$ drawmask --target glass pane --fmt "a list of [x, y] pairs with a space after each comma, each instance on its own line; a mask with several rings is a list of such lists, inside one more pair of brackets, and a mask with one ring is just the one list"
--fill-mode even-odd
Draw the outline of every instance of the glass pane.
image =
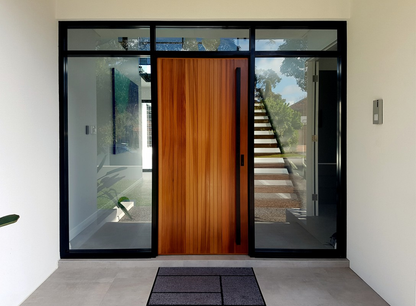
[[261, 29], [255, 31], [256, 35], [255, 50], [258, 51], [300, 51], [304, 50], [319, 51], [337, 51], [337, 30], [310, 30], [306, 29], [302, 30], [291, 30]]
[[180, 27], [182, 28], [170, 27], [158, 27], [156, 30], [156, 50], [161, 51], [249, 51], [249, 29], [224, 29], [220, 27], [214, 28]]
[[126, 29], [68, 29], [68, 50], [108, 50], [139, 51], [146, 51], [150, 50], [150, 32], [149, 27], [142, 27], [144, 28]]
[[301, 58], [256, 58], [255, 131], [254, 141], [255, 151], [254, 163], [255, 183], [255, 248], [260, 249], [336, 249], [336, 222], [337, 210], [336, 177], [337, 117], [337, 60], [332, 58], [323, 59]]
[[148, 121], [146, 105], [151, 105], [150, 86], [150, 72], [149, 57], [135, 58], [110, 57], [112, 58], [68, 58], [68, 139], [69, 183], [69, 215], [70, 249], [149, 249], [151, 245], [152, 170], [151, 153], [147, 143]]

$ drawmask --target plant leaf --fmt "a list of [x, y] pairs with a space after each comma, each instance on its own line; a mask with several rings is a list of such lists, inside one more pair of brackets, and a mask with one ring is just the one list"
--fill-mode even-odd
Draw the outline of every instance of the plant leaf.
[[128, 202], [130, 201], [129, 198], [125, 197], [120, 197], [122, 198], [119, 198], [117, 205], [131, 220], [133, 219], [129, 212], [128, 211], [125, 207], [121, 202]]
[[119, 203], [118, 202], [118, 206], [131, 220], [133, 219], [129, 212], [128, 211], [123, 204]]
[[118, 201], [119, 203], [124, 202], [130, 202], [130, 199], [127, 197], [124, 196], [118, 199]]
[[20, 217], [20, 216], [15, 214], [11, 214], [0, 218], [0, 227], [12, 224], [13, 223], [17, 222], [17, 221]]

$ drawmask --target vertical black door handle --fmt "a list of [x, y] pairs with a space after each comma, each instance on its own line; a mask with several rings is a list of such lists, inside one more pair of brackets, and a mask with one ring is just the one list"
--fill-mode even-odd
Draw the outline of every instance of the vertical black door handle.
[[[236, 151], [235, 178], [236, 179], [235, 186], [235, 206], [236, 204], [235, 211], [235, 218], [236, 230], [235, 234], [236, 244], [239, 245], [241, 244], [241, 234], [240, 211], [240, 110], [241, 88], [241, 68], [236, 68], [235, 74], [236, 76], [236, 87], [235, 85], [236, 90], [235, 94], [236, 98], [236, 108], [235, 112], [236, 118], [236, 142], [235, 146], [236, 148], [235, 153]], [[241, 163], [245, 162], [242, 158]]]

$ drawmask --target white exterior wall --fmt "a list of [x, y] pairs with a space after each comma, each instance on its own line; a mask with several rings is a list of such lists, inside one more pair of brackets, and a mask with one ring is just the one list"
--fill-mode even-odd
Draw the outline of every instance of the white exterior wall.
[[[0, 12], [0, 40], [9, 43], [2, 46], [0, 60], [3, 69], [0, 75], [1, 127], [0, 140], [3, 146], [0, 162], [0, 215], [18, 213], [23, 217], [16, 224], [0, 229], [0, 241], [11, 246], [0, 252], [0, 262], [8, 262], [0, 276], [0, 300], [8, 305], [16, 305], [27, 297], [55, 268], [58, 257], [58, 125], [56, 35], [57, 29], [53, 9], [56, 1], [56, 18], [60, 20], [348, 20], [348, 246], [348, 255], [352, 269], [392, 305], [415, 305], [416, 251], [415, 193], [416, 143], [414, 118], [416, 114], [416, 4], [414, 0], [336, 0], [282, 0], [236, 1], [194, 1], [190, 0], [170, 1], [163, 0], [147, 1], [119, 0], [41, 0], [37, 1], [3, 0]], [[372, 99], [384, 98], [384, 124], [380, 126], [371, 125]]]
[[2, 0], [0, 6], [0, 89], [0, 216], [18, 213], [21, 217], [17, 223], [0, 228], [0, 305], [17, 306], [30, 295], [57, 267], [59, 255], [59, 131], [57, 53], [57, 26], [54, 1], [50, 0], [27, 1], [21, 0]]
[[196, 0], [154, 0], [150, 1], [138, 0], [57, 0], [57, 19], [62, 20], [302, 20], [333, 20], [346, 19], [350, 17], [350, 0], [261, 0], [257, 1], [247, 0], [236, 1], [228, 0], [224, 1], [218, 0], [206, 1]]
[[[385, 299], [390, 305], [405, 306], [415, 305], [416, 216], [416, 133], [416, 0], [365, 0], [353, 0], [348, 30], [348, 153], [348, 181], [348, 257], [351, 262], [351, 268]], [[372, 101], [380, 98], [384, 99], [384, 123], [380, 125], [372, 125]]]

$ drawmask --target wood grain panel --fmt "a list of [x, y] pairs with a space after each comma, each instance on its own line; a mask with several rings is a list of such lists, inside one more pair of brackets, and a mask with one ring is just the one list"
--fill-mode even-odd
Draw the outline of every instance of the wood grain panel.
[[248, 250], [248, 197], [247, 166], [241, 167], [241, 245], [235, 244], [235, 117], [235, 67], [242, 67], [241, 94], [241, 153], [247, 157], [248, 91], [248, 74], [247, 59], [167, 59], [159, 58], [158, 64], [159, 166], [159, 254], [246, 254]]

